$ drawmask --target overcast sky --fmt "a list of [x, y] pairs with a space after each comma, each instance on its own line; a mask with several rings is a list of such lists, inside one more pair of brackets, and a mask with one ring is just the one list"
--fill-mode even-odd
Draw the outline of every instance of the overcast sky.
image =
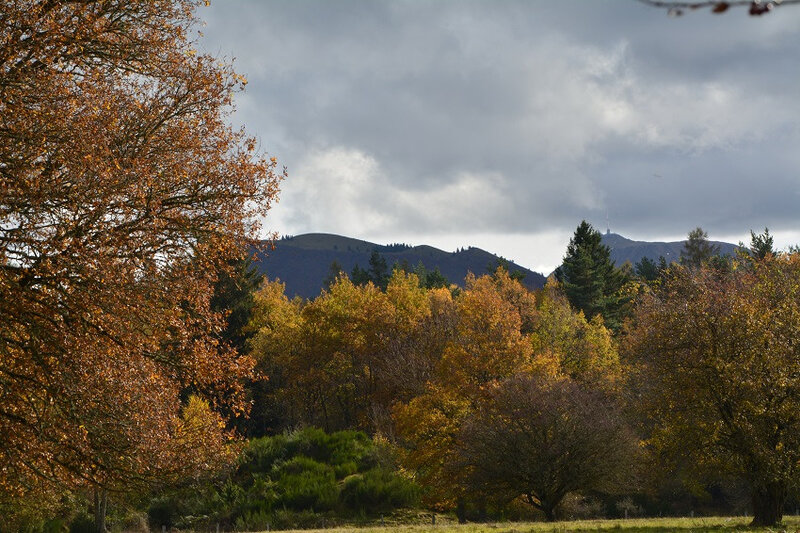
[[736, 8], [720, 16], [697, 10], [677, 19], [632, 0], [469, 1], [217, 0], [197, 13], [206, 23], [200, 45], [213, 54], [235, 59], [236, 69], [250, 80], [245, 93], [237, 95], [236, 125], [241, 124], [289, 169], [280, 200], [265, 225], [283, 235], [325, 231], [382, 243], [430, 244], [448, 250], [472, 244], [547, 274], [560, 262], [570, 237], [581, 220], [637, 240], [680, 240], [697, 225], [707, 230], [713, 240], [749, 241], [749, 230], [769, 227], [780, 247], [800, 242], [800, 6], [785, 6], [757, 19]]

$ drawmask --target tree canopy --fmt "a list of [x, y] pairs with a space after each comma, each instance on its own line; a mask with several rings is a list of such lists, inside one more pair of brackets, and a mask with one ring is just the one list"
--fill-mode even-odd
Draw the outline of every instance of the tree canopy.
[[626, 425], [619, 409], [608, 396], [597, 390], [588, 389], [571, 380], [520, 375], [502, 382], [481, 402], [475, 413], [468, 417], [459, 434], [459, 457], [457, 470], [467, 485], [487, 499], [508, 502], [522, 496], [526, 502], [543, 512], [548, 520], [556, 520], [558, 507], [567, 494], [578, 491], [607, 490], [624, 484], [636, 444], [635, 436]]
[[773, 525], [780, 522], [789, 490], [796, 485], [800, 452], [800, 419], [796, 416], [800, 406], [800, 345], [796, 342], [800, 328], [800, 256], [794, 254], [784, 257], [768, 257], [748, 268], [721, 270], [709, 266], [692, 269], [681, 266], [673, 266], [661, 285], [644, 294], [634, 316], [634, 326], [628, 338], [628, 354], [638, 365], [640, 382], [647, 393], [641, 399], [643, 408], [656, 424], [650, 441], [660, 450], [691, 456], [698, 469], [725, 471], [743, 478], [750, 485], [755, 525]]
[[749, 252], [752, 258], [759, 260], [771, 255], [775, 255], [774, 242], [773, 236], [769, 232], [768, 228], [765, 228], [763, 233], [757, 234], [752, 230], [750, 231], [751, 237], [751, 243], [749, 248]]
[[[212, 408], [225, 403], [240, 413], [245, 408], [238, 379], [250, 373], [252, 362], [218, 341], [223, 317], [211, 309], [210, 296], [219, 271], [231, 270], [231, 260], [241, 257], [277, 193], [282, 174], [275, 160], [258, 153], [255, 141], [227, 125], [232, 95], [246, 82], [227, 65], [193, 48], [194, 0], [108, 1], [26, 0], [3, 3], [0, 27], [0, 316], [0, 504], [55, 487], [89, 485], [112, 488], [172, 472], [202, 468], [225, 440]], [[184, 403], [190, 389], [209, 400]]]

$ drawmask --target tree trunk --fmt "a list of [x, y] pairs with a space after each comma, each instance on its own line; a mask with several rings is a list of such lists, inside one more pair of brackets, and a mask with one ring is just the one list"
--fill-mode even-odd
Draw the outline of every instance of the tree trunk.
[[752, 500], [754, 516], [751, 526], [768, 527], [775, 526], [780, 524], [782, 520], [783, 510], [787, 495], [786, 483], [781, 482], [773, 482], [752, 487]]
[[462, 498], [458, 498], [457, 501], [456, 511], [456, 515], [458, 519], [459, 524], [466, 524], [466, 507], [465, 503]]
[[106, 518], [107, 496], [107, 490], [103, 488], [95, 487], [94, 492], [95, 529], [96, 533], [106, 533]]

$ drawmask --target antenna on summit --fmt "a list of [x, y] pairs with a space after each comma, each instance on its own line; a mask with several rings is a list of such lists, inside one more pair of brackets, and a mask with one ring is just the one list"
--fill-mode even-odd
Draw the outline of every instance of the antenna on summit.
[[607, 231], [606, 233], [607, 235], [611, 233], [610, 230], [609, 218], [608, 209], [606, 215]]

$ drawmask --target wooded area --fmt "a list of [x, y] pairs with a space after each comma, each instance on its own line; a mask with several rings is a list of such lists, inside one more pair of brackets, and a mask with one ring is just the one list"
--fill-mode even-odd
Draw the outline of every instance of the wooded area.
[[356, 276], [334, 271], [327, 289], [314, 299], [288, 299], [280, 282], [255, 276], [247, 256], [285, 172], [244, 133], [228, 126], [232, 94], [246, 83], [230, 66], [193, 49], [193, 0], [106, 1], [28, 0], [4, 5], [0, 20], [0, 459], [0, 531], [107, 530], [107, 512], [118, 529], [133, 515], [149, 526], [255, 528], [313, 526], [414, 507], [455, 513], [460, 521], [502, 516], [553, 519], [574, 515], [752, 511], [754, 525], [776, 525], [796, 497], [800, 442], [800, 254], [775, 252], [768, 230], [753, 237], [750, 247], [735, 257], [719, 257], [700, 227], [690, 232], [682, 259], [614, 266], [597, 230], [581, 222], [558, 270], [543, 290], [530, 291], [503, 268], [450, 285], [437, 270], [420, 275], [376, 261]]

